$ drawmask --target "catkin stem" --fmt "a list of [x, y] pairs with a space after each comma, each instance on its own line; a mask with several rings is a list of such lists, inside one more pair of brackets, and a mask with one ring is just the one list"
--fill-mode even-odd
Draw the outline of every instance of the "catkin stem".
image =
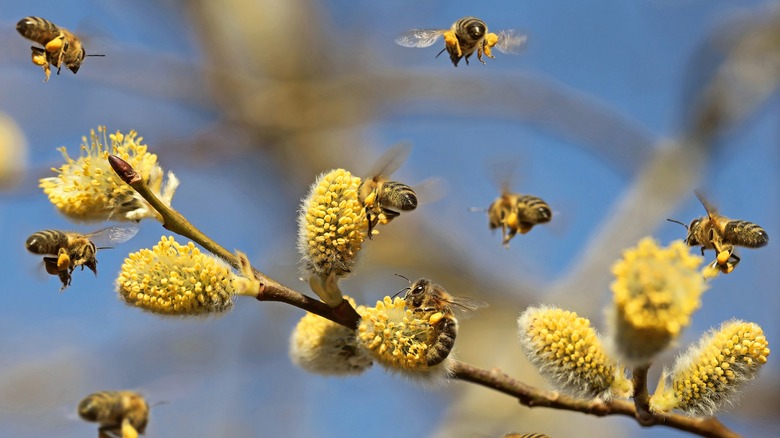
[[[108, 159], [110, 164], [116, 173], [148, 202], [163, 218], [163, 228], [192, 240], [208, 251], [224, 260], [236, 269], [241, 270], [239, 258], [215, 242], [193, 225], [180, 213], [159, 200], [129, 163], [114, 155], [109, 155]], [[260, 301], [277, 301], [286, 303], [326, 318], [352, 329], [356, 329], [360, 318], [354, 308], [345, 300], [337, 306], [332, 308], [319, 300], [314, 299], [282, 285], [256, 269], [252, 269], [261, 286], [256, 299]]]

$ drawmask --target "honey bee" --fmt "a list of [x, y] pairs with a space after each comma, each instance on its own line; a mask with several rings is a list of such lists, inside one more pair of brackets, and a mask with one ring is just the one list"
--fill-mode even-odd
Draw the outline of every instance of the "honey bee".
[[149, 415], [149, 406], [145, 400], [139, 393], [132, 391], [101, 391], [89, 395], [78, 404], [78, 415], [86, 421], [99, 423], [99, 438], [107, 438], [113, 436], [118, 436], [122, 438], [137, 438], [139, 434], [144, 435]]
[[17, 23], [16, 29], [22, 36], [44, 46], [43, 48], [32, 46], [32, 62], [45, 70], [45, 82], [49, 80], [51, 74], [49, 64], [57, 68], [58, 75], [63, 64], [75, 74], [86, 56], [106, 56], [104, 55], [87, 55], [81, 41], [76, 35], [64, 28], [59, 27], [50, 21], [40, 17], [30, 16], [22, 19]]
[[679, 221], [669, 219], [669, 221], [681, 224], [687, 228], [686, 244], [690, 246], [700, 246], [702, 256], [707, 249], [715, 250], [716, 258], [709, 267], [719, 269], [722, 273], [727, 274], [733, 271], [740, 259], [734, 252], [735, 246], [739, 246], [751, 248], [757, 248], [765, 246], [768, 242], [768, 233], [757, 224], [742, 220], [733, 220], [719, 215], [716, 208], [708, 202], [700, 192], [696, 191], [695, 194], [706, 210], [707, 216], [694, 219], [687, 225]]
[[413, 189], [409, 186], [399, 182], [391, 181], [387, 178], [407, 159], [411, 147], [407, 144], [400, 144], [387, 151], [377, 162], [371, 176], [364, 178], [358, 189], [358, 199], [364, 207], [368, 223], [368, 237], [372, 239], [373, 229], [380, 223], [387, 223], [396, 217], [400, 215], [400, 211], [410, 211], [415, 209], [418, 203], [417, 196]]
[[[552, 218], [552, 211], [549, 205], [542, 199], [536, 196], [509, 192], [508, 183], [503, 183], [502, 188], [502, 193], [487, 209], [490, 231], [501, 227], [502, 235], [502, 245], [508, 249], [510, 240], [516, 235], [518, 231], [522, 234], [526, 234], [536, 225], [550, 222]], [[485, 211], [480, 208], [472, 208], [471, 211]]]
[[405, 32], [394, 41], [398, 44], [405, 47], [422, 48], [431, 46], [443, 36], [446, 47], [436, 55], [436, 59], [446, 50], [449, 54], [451, 61], [456, 68], [463, 57], [469, 65], [469, 59], [475, 51], [480, 62], [486, 64], [482, 58], [483, 54], [489, 58], [495, 58], [490, 50], [494, 47], [503, 53], [516, 53], [517, 49], [523, 45], [528, 37], [524, 35], [515, 35], [513, 30], [507, 30], [497, 33], [489, 33], [485, 22], [475, 17], [468, 17], [460, 18], [448, 29], [415, 29]]
[[70, 285], [73, 271], [79, 266], [88, 268], [97, 276], [96, 267], [97, 263], [96, 254], [97, 250], [109, 248], [102, 246], [98, 248], [97, 244], [120, 244], [132, 238], [138, 231], [138, 227], [110, 227], [88, 234], [83, 234], [75, 232], [67, 232], [56, 230], [46, 230], [37, 232], [29, 236], [26, 242], [26, 249], [35, 254], [44, 255], [43, 262], [47, 273], [59, 276], [62, 283], [61, 291]]
[[408, 307], [422, 319], [428, 319], [434, 330], [430, 347], [426, 351], [426, 360], [428, 367], [437, 365], [446, 359], [453, 348], [458, 329], [458, 322], [453, 312], [455, 310], [465, 312], [471, 311], [487, 306], [486, 302], [473, 298], [452, 296], [441, 286], [432, 282], [428, 279], [421, 278], [410, 285], [404, 297]]

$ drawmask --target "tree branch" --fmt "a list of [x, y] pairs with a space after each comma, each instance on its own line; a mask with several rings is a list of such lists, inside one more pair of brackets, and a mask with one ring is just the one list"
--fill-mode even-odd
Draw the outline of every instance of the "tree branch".
[[[111, 166], [121, 179], [139, 193], [161, 216], [163, 221], [163, 227], [172, 232], [190, 239], [200, 245], [208, 251], [224, 260], [236, 269], [241, 268], [238, 258], [232, 253], [211, 239], [188, 221], [185, 217], [175, 210], [161, 202], [131, 165], [116, 155], [109, 155], [108, 160]], [[256, 269], [252, 268], [254, 274], [261, 284], [260, 290], [255, 298], [260, 301], [277, 301], [286, 303], [331, 320], [352, 329], [356, 329], [359, 322], [360, 317], [352, 306], [345, 300], [335, 307], [331, 307], [321, 301], [302, 294], [279, 283]]]
[[634, 405], [630, 402], [623, 400], [613, 400], [607, 401], [578, 399], [564, 395], [554, 391], [543, 391], [516, 380], [504, 373], [500, 369], [484, 370], [459, 361], [454, 361], [453, 370], [455, 379], [473, 383], [490, 388], [518, 399], [522, 405], [530, 407], [544, 407], [578, 412], [601, 417], [612, 415], [620, 415], [635, 418], [642, 427], [664, 426], [696, 434], [704, 437], [735, 438], [740, 436], [729, 429], [715, 418], [697, 419], [678, 414], [655, 414], [649, 413], [649, 418], [645, 421], [641, 421]]
[[[704, 437], [723, 438], [735, 438], [740, 436], [727, 428], [715, 418], [699, 419], [687, 417], [679, 414], [652, 414], [647, 408], [648, 395], [646, 382], [648, 366], [634, 369], [635, 403], [622, 400], [587, 400], [570, 397], [554, 391], [543, 391], [516, 380], [498, 369], [484, 370], [456, 360], [452, 369], [454, 379], [477, 384], [517, 398], [522, 405], [530, 407], [542, 407], [579, 412], [600, 417], [612, 415], [620, 415], [634, 418], [642, 427], [665, 426], [693, 433]], [[190, 223], [183, 215], [161, 202], [129, 164], [115, 155], [109, 155], [109, 162], [118, 175], [141, 195], [162, 216], [164, 228], [194, 241], [209, 251], [225, 260], [239, 271], [241, 267], [237, 257], [215, 242]], [[352, 306], [345, 300], [335, 307], [331, 307], [322, 302], [284, 286], [257, 270], [252, 268], [261, 285], [256, 299], [260, 301], [277, 301], [287, 303], [353, 329], [357, 328], [360, 317]]]

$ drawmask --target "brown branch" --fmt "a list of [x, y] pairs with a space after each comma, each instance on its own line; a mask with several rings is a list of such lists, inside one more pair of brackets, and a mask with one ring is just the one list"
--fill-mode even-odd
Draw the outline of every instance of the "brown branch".
[[[620, 415], [634, 418], [642, 427], [665, 426], [706, 437], [721, 438], [739, 438], [737, 434], [726, 427], [715, 418], [699, 419], [687, 417], [679, 414], [653, 414], [648, 410], [647, 367], [639, 367], [633, 371], [635, 390], [635, 403], [622, 400], [586, 400], [573, 398], [553, 391], [543, 391], [516, 380], [498, 369], [484, 370], [459, 361], [453, 361], [453, 379], [469, 382], [490, 388], [518, 399], [521, 404], [530, 407], [543, 407], [584, 413], [601, 417], [612, 415]], [[162, 216], [164, 228], [191, 239], [240, 270], [241, 266], [238, 257], [219, 245], [195, 227], [179, 213], [161, 202], [129, 164], [117, 156], [109, 155], [109, 161], [112, 167], [123, 180], [134, 188]], [[331, 307], [322, 302], [280, 284], [252, 267], [253, 272], [262, 285], [256, 299], [260, 301], [278, 301], [292, 305], [353, 329], [357, 327], [360, 317], [352, 306], [345, 300], [335, 307]]]
[[698, 419], [676, 414], [651, 414], [647, 421], [641, 421], [633, 403], [623, 400], [614, 399], [609, 401], [576, 399], [553, 391], [543, 391], [516, 380], [504, 373], [498, 369], [484, 370], [459, 361], [454, 361], [453, 370], [455, 379], [473, 383], [490, 388], [518, 399], [522, 405], [530, 407], [544, 407], [577, 412], [602, 417], [612, 415], [620, 415], [634, 418], [643, 427], [664, 426], [696, 434], [704, 437], [737, 438], [740, 436], [729, 429], [715, 418]]
[[650, 411], [649, 404], [649, 396], [647, 384], [647, 376], [650, 365], [644, 365], [635, 367], [632, 372], [632, 380], [634, 387], [633, 401], [637, 414], [636, 418], [639, 423], [643, 425], [650, 425], [652, 422], [653, 415]]
[[[182, 215], [177, 211], [161, 202], [131, 165], [116, 155], [109, 155], [108, 160], [113, 169], [120, 177], [143, 197], [161, 216], [163, 221], [163, 227], [172, 232], [191, 239], [213, 254], [223, 259], [236, 269], [242, 269], [238, 257], [211, 239], [193, 225]], [[254, 268], [252, 269], [261, 286], [256, 298], [260, 301], [276, 301], [286, 303], [336, 322], [349, 328], [357, 328], [360, 317], [352, 306], [345, 300], [335, 307], [331, 307], [320, 301], [300, 293], [281, 284]]]

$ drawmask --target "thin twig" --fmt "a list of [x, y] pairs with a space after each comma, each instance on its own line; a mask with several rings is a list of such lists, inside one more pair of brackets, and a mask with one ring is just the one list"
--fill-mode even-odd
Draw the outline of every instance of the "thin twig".
[[[182, 215], [177, 211], [161, 202], [131, 165], [116, 155], [109, 155], [108, 160], [113, 169], [120, 177], [143, 197], [162, 217], [164, 228], [194, 241], [213, 254], [223, 259], [237, 269], [241, 269], [239, 259], [232, 253], [212, 240], [192, 224]], [[323, 317], [353, 329], [357, 328], [360, 317], [352, 306], [345, 300], [335, 307], [331, 307], [320, 301], [302, 294], [279, 283], [253, 267], [252, 269], [261, 286], [256, 298], [260, 301], [276, 301], [286, 303]]]
[[649, 405], [649, 396], [647, 384], [647, 377], [650, 364], [635, 367], [632, 371], [632, 380], [634, 387], [633, 399], [637, 415], [637, 420], [640, 424], [647, 425], [652, 423], [653, 414], [650, 412]]
[[[576, 399], [553, 391], [543, 391], [516, 380], [504, 373], [498, 369], [484, 370], [459, 361], [454, 361], [453, 368], [454, 378], [484, 386], [516, 398], [522, 405], [530, 407], [542, 407], [579, 412], [600, 417], [612, 415], [621, 415], [638, 419], [636, 408], [631, 402], [614, 399], [609, 401]], [[698, 419], [676, 414], [651, 414], [647, 422], [638, 422], [642, 427], [664, 426], [693, 433], [705, 437], [736, 438], [740, 436], [729, 429], [715, 418]]]

